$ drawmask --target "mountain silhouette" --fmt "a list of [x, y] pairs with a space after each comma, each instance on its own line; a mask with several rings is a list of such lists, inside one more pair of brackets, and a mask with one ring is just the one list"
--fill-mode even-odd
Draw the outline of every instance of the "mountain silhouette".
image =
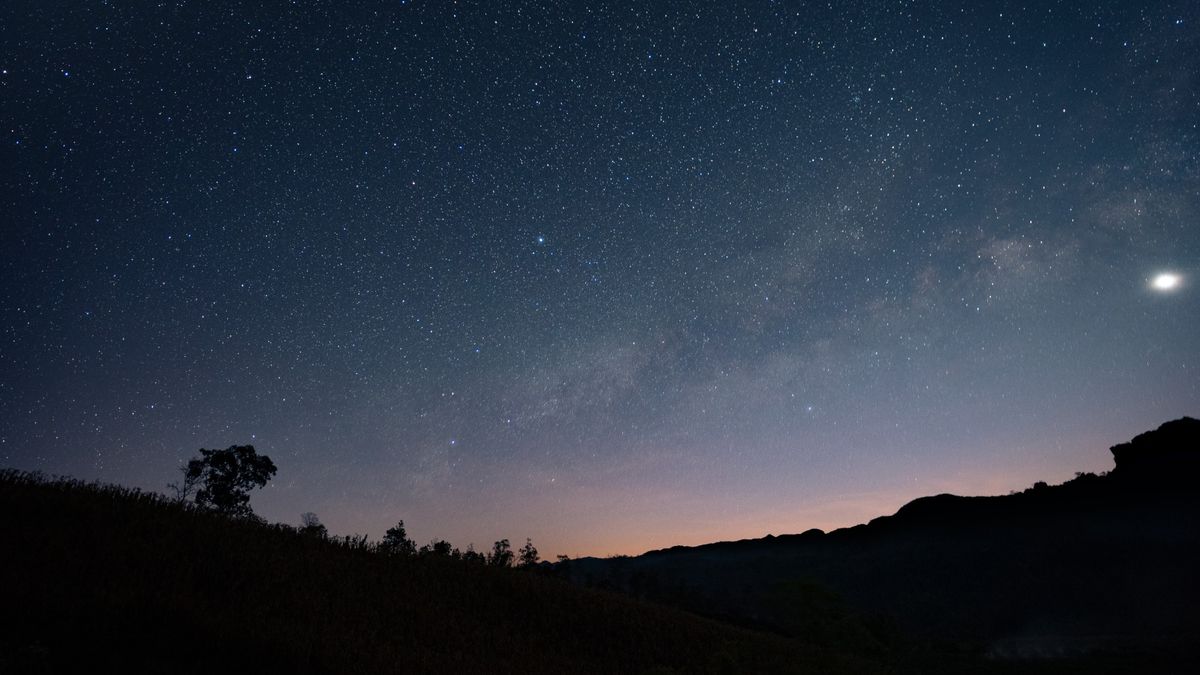
[[[1200, 421], [1185, 416], [1111, 448], [1116, 467], [1106, 475], [1082, 474], [1059, 486], [1038, 483], [1023, 492], [993, 497], [967, 497], [945, 494], [916, 499], [892, 514], [849, 528], [652, 551], [634, 558], [574, 560], [557, 570], [576, 583], [614, 589], [729, 620], [794, 635], [823, 631], [828, 639], [887, 642], [895, 633], [980, 650], [996, 658], [1033, 658], [1096, 654], [1153, 656], [1171, 661], [1189, 658], [1200, 629], [1196, 609], [1200, 594], [1200, 490], [1196, 487], [1200, 457]], [[812, 625], [813, 607], [842, 616], [840, 624]]]
[[0, 612], [0, 672], [212, 672], [829, 673], [1196, 672], [1200, 556], [1200, 494], [1196, 479], [1200, 423], [1185, 417], [1111, 448], [1117, 466], [1105, 475], [1083, 474], [1057, 487], [1039, 483], [1022, 492], [998, 497], [930, 496], [858, 527], [652, 551], [639, 557], [585, 558], [518, 571], [436, 556], [394, 555], [360, 537], [329, 537], [195, 508], [148, 492], [0, 470], [1, 583], [9, 612]]

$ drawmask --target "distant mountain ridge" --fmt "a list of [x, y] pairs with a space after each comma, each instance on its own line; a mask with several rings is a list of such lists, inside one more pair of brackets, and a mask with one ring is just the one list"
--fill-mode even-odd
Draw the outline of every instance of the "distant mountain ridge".
[[796, 594], [799, 587], [826, 594], [847, 614], [882, 627], [880, 639], [892, 628], [918, 637], [974, 644], [997, 656], [1033, 657], [1104, 651], [1184, 655], [1200, 632], [1196, 609], [1200, 596], [1200, 421], [1186, 416], [1110, 448], [1117, 466], [1105, 475], [1084, 474], [1055, 487], [1040, 482], [1023, 492], [993, 497], [967, 497], [945, 494], [916, 499], [892, 514], [850, 528], [656, 550], [633, 558], [576, 560], [558, 569], [575, 583], [610, 588], [718, 617], [796, 635], [815, 629], [797, 614], [813, 600]]

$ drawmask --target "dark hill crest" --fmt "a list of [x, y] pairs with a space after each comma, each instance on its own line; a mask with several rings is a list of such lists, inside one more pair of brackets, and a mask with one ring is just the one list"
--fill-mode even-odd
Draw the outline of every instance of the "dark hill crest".
[[1196, 480], [1200, 465], [1200, 420], [1189, 417], [1184, 417], [1163, 424], [1155, 430], [1145, 432], [1136, 436], [1130, 441], [1112, 446], [1110, 450], [1114, 456], [1115, 466], [1112, 474], [1124, 480], [1149, 481], [1173, 484]]
[[567, 576], [580, 583], [594, 583], [711, 615], [788, 632], [807, 629], [794, 612], [807, 601], [793, 596], [798, 588], [822, 588], [845, 603], [845, 611], [864, 617], [887, 617], [905, 634], [977, 644], [997, 655], [1037, 655], [1097, 653], [1114, 650], [1151, 659], [1190, 659], [1200, 624], [1194, 609], [1200, 601], [1200, 484], [1196, 481], [1200, 450], [1200, 421], [1186, 416], [1111, 448], [1118, 467], [1104, 474], [1081, 473], [1059, 486], [1040, 482], [1023, 491], [1001, 496], [973, 497], [943, 494], [915, 499], [893, 513], [850, 528], [659, 550], [611, 564], [604, 560], [574, 561]]

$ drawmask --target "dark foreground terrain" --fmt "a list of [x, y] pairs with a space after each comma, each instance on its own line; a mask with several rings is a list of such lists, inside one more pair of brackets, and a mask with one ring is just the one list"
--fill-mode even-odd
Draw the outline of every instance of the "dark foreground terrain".
[[1196, 484], [1198, 421], [1182, 420], [1116, 449], [1117, 470], [997, 498], [932, 497], [915, 501], [893, 515], [856, 528], [653, 552], [636, 558], [584, 559], [534, 571], [491, 567], [447, 558], [387, 555], [361, 540], [314, 537], [285, 526], [230, 519], [145, 492], [0, 471], [1, 672], [638, 673], [826, 673], [1193, 672], [1200, 543]]
[[1111, 449], [1117, 466], [1104, 475], [1082, 474], [1059, 486], [1037, 485], [1020, 493], [994, 497], [933, 496], [912, 501], [894, 514], [851, 528], [662, 550], [632, 558], [580, 559], [557, 567], [559, 574], [582, 585], [609, 588], [742, 624], [842, 645], [872, 643], [895, 645], [897, 639], [969, 652], [1028, 667], [1066, 668], [1086, 662], [1096, 669], [1128, 667], [1131, 672], [1187, 672], [1182, 666], [1195, 663], [1200, 643], [1200, 421], [1184, 417]]
[[183, 506], [152, 494], [7, 472], [0, 475], [0, 539], [4, 544], [0, 569], [3, 609], [0, 625], [0, 672], [199, 672], [460, 673], [884, 672], [876, 660], [836, 653], [776, 635], [747, 630], [612, 593], [579, 588], [537, 572], [474, 565], [451, 559], [388, 556], [367, 545], [309, 537], [290, 528], [233, 520]]

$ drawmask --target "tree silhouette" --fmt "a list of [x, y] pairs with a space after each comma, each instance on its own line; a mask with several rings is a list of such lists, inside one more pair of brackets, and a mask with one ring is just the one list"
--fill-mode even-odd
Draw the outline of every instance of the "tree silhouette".
[[419, 549], [418, 553], [423, 556], [452, 557], [459, 557], [454, 555], [456, 551], [448, 541], [442, 540], [433, 540], [428, 544], [423, 546]]
[[477, 552], [474, 548], [473, 543], [469, 544], [466, 550], [462, 552], [462, 559], [467, 562], [471, 563], [486, 564], [487, 562], [487, 558], [484, 554]]
[[519, 550], [518, 561], [518, 566], [524, 568], [533, 568], [540, 560], [538, 552], [532, 543], [531, 538], [527, 538], [526, 544]]
[[504, 567], [508, 567], [512, 565], [514, 555], [511, 549], [510, 543], [508, 539], [503, 539], [494, 543], [493, 549], [491, 553], [488, 557], [488, 564], [493, 566]]
[[188, 473], [188, 466], [180, 467], [183, 474], [182, 481], [176, 482], [168, 483], [167, 487], [174, 492], [175, 499], [180, 502], [185, 502], [194, 495], [199, 486], [200, 479], [199, 475], [194, 476]]
[[324, 538], [328, 535], [327, 528], [319, 520], [316, 514], [312, 512], [306, 512], [301, 515], [302, 525], [300, 531], [302, 534]]
[[417, 553], [417, 548], [414, 541], [408, 538], [403, 520], [400, 520], [397, 525], [387, 530], [383, 539], [379, 545], [380, 550], [386, 553], [398, 555], [413, 555]]
[[234, 517], [250, 517], [254, 515], [249, 503], [249, 490], [263, 487], [278, 469], [267, 455], [258, 455], [252, 445], [234, 446], [222, 450], [201, 448], [199, 457], [192, 458], [182, 469], [183, 479], [182, 484], [171, 484], [179, 500], [186, 500], [193, 492], [197, 505]]

